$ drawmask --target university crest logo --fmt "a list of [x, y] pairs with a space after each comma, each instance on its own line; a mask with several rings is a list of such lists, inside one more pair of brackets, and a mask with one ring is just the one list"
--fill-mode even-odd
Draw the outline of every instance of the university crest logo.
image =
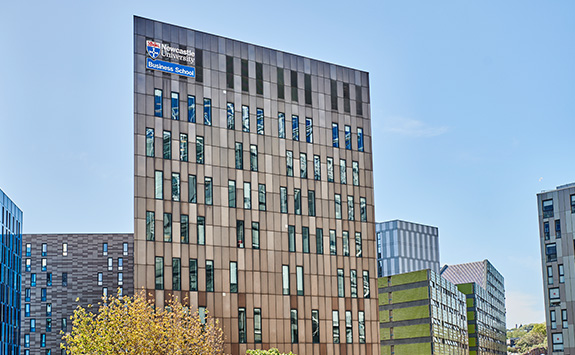
[[150, 56], [152, 59], [156, 59], [159, 56], [160, 52], [160, 44], [156, 42], [148, 40], [146, 42], [146, 46], [147, 52]]

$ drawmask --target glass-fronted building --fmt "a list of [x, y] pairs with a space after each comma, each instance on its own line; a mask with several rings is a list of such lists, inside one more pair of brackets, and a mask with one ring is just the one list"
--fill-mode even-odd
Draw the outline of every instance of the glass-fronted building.
[[20, 339], [21, 305], [20, 301], [21, 293], [21, 260], [22, 238], [22, 229], [23, 213], [13, 201], [0, 189], [0, 205], [1, 209], [0, 226], [2, 240], [1, 253], [2, 251], [0, 278], [0, 310], [1, 314], [0, 327], [0, 353], [5, 354], [20, 354]]
[[369, 76], [366, 72], [135, 16], [134, 50], [135, 234], [135, 287], [153, 295], [158, 306], [174, 296], [221, 320], [226, 335], [225, 352], [244, 355], [247, 349], [277, 347], [283, 352], [302, 354], [379, 354], [379, 345], [376, 288], [375, 230], [369, 84]]

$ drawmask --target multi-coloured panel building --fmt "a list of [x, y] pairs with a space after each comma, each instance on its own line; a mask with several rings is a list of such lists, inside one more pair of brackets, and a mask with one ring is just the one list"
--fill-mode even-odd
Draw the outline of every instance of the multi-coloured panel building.
[[20, 337], [21, 307], [20, 303], [21, 291], [21, 261], [22, 239], [22, 229], [23, 213], [13, 201], [0, 189], [0, 208], [1, 256], [0, 264], [1, 268], [0, 279], [0, 354], [20, 354]]
[[377, 354], [379, 349], [377, 302], [371, 291], [376, 285], [376, 262], [375, 239], [369, 86], [369, 75], [365, 72], [135, 16], [134, 50], [135, 232], [135, 286], [153, 294], [158, 305], [175, 296], [199, 309], [207, 308], [211, 315], [221, 320], [227, 338], [225, 352], [243, 355], [247, 349], [275, 346], [282, 351], [303, 354]]
[[436, 272], [440, 272], [439, 243], [439, 239], [438, 228], [431, 226], [399, 220], [394, 220], [385, 222], [376, 223], [377, 247], [378, 277], [382, 277], [425, 269], [430, 269]]
[[505, 299], [504, 278], [487, 259], [482, 261], [453, 265], [445, 265], [441, 271], [441, 276], [457, 285], [458, 289], [466, 296], [468, 329], [469, 335], [469, 355], [503, 355], [507, 354], [506, 337], [506, 316]]
[[568, 354], [575, 353], [575, 254], [573, 243], [575, 226], [575, 183], [559, 186], [555, 190], [540, 192], [537, 196], [539, 223], [541, 254], [544, 287], [545, 291], [545, 301], [547, 332], [550, 354]]
[[465, 295], [458, 291], [457, 287], [432, 270], [428, 269], [378, 278], [379, 309], [381, 348], [381, 355], [446, 354], [468, 354], [467, 325]]
[[23, 240], [22, 295], [21, 299], [22, 309], [22, 336], [19, 340], [23, 354], [60, 354], [61, 332], [69, 332], [73, 328], [70, 319], [77, 305], [98, 307], [98, 303], [102, 301], [102, 297], [111, 294], [132, 295], [134, 291], [133, 272], [133, 259], [134, 253], [133, 234], [23, 234]]

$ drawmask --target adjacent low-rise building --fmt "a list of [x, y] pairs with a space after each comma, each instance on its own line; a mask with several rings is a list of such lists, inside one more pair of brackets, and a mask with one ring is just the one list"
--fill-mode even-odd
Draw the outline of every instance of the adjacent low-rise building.
[[466, 297], [469, 340], [469, 355], [503, 355], [507, 354], [506, 339], [506, 318], [505, 299], [504, 278], [487, 259], [482, 261], [453, 265], [445, 265], [441, 271], [441, 275], [452, 283], [456, 284], [458, 288]]
[[90, 304], [97, 306], [105, 295], [113, 294], [132, 295], [134, 291], [133, 274], [133, 234], [23, 234], [23, 243], [22, 290], [21, 300], [22, 308], [22, 335], [20, 344], [24, 355], [35, 354], [60, 354], [61, 332], [69, 332], [72, 327], [70, 318], [78, 304], [86, 307]]
[[417, 271], [379, 278], [378, 282], [381, 355], [446, 354], [468, 354], [466, 296], [460, 292], [455, 285], [448, 281], [431, 269]]

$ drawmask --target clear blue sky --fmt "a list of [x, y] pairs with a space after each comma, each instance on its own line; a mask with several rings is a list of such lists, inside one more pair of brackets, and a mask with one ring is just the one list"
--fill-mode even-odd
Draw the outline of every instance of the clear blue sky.
[[573, 158], [575, 126], [575, 2], [570, 0], [540, 1], [407, 1], [238, 1], [107, 1], [3, 2], [0, 6], [0, 108], [0, 186], [24, 211], [24, 232], [133, 232], [132, 15], [138, 15], [368, 71], [370, 76], [377, 221], [403, 219], [439, 227], [442, 263], [459, 263], [489, 259], [506, 278], [508, 325], [544, 320], [544, 310], [537, 222], [536, 192], [575, 181]]

